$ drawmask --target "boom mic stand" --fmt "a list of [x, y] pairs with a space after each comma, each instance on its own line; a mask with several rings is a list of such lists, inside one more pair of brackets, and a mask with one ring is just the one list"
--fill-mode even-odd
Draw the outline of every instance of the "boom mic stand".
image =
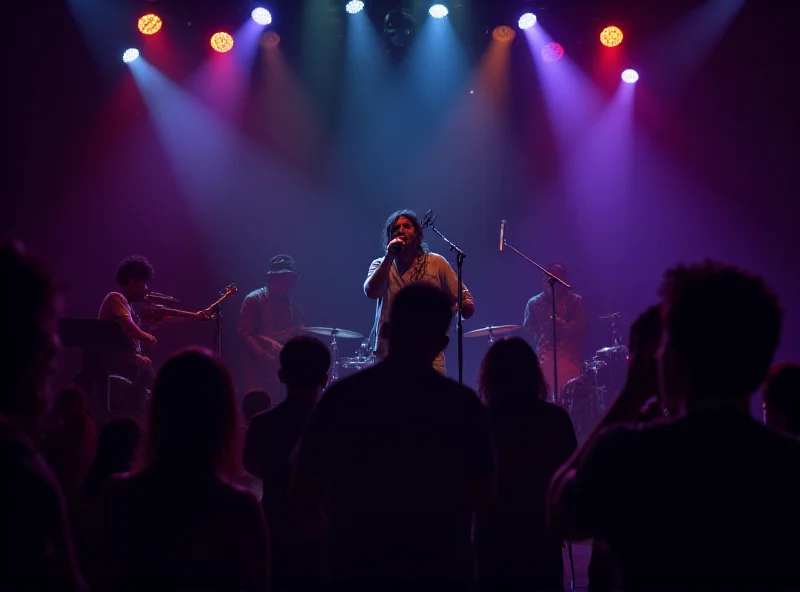
[[553, 394], [555, 402], [560, 402], [560, 396], [558, 387], [557, 352], [557, 328], [556, 307], [555, 284], [561, 284], [567, 290], [571, 289], [571, 286], [528, 257], [518, 249], [507, 243], [504, 236], [505, 228], [505, 221], [503, 221], [501, 228], [502, 237], [500, 247], [501, 252], [504, 246], [516, 253], [532, 265], [544, 273], [548, 278], [551, 293], [552, 303], [553, 337]]
[[436, 228], [434, 224], [438, 214], [434, 214], [432, 218], [430, 209], [426, 214], [422, 223], [422, 227], [430, 227], [450, 248], [450, 250], [456, 252], [456, 259], [458, 290], [457, 299], [457, 312], [456, 316], [457, 334], [458, 380], [459, 384], [463, 384], [463, 336], [462, 311], [463, 289], [463, 262], [466, 255], [464, 251], [455, 243], [451, 241], [446, 237]]

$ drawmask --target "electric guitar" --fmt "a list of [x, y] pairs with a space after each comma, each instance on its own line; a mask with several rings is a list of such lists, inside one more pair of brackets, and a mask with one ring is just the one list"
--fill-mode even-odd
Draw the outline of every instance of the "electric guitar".
[[217, 320], [219, 313], [218, 307], [227, 299], [236, 293], [238, 289], [235, 284], [230, 284], [225, 289], [220, 292], [220, 298], [208, 307], [198, 312], [193, 312], [171, 308], [158, 304], [152, 304], [140, 312], [142, 319], [146, 322], [157, 322], [166, 318], [177, 318], [202, 321]]

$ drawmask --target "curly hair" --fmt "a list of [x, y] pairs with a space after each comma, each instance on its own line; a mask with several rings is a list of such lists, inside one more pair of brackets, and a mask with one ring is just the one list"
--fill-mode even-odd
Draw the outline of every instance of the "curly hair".
[[660, 290], [664, 328], [668, 336], [668, 348], [674, 351], [686, 374], [686, 378], [699, 390], [729, 396], [749, 396], [765, 379], [780, 338], [782, 312], [776, 296], [761, 278], [750, 275], [738, 268], [707, 260], [702, 263], [686, 267], [682, 265], [667, 271]]
[[529, 407], [536, 402], [546, 400], [548, 390], [548, 386], [543, 374], [538, 356], [531, 346], [519, 336], [495, 341], [484, 356], [481, 365], [478, 381], [478, 394], [491, 411], [499, 411], [507, 415], [513, 415], [518, 411]]
[[427, 244], [423, 241], [423, 229], [419, 221], [418, 215], [413, 210], [407, 209], [401, 209], [392, 213], [387, 219], [382, 232], [382, 246], [385, 251], [388, 245], [391, 240], [392, 228], [398, 219], [402, 217], [408, 218], [413, 224], [418, 243], [418, 252], [429, 252]]
[[147, 258], [139, 255], [132, 255], [123, 259], [119, 264], [116, 276], [116, 281], [119, 286], [124, 286], [128, 284], [130, 280], [138, 281], [149, 281], [153, 279], [155, 275], [154, 269]]

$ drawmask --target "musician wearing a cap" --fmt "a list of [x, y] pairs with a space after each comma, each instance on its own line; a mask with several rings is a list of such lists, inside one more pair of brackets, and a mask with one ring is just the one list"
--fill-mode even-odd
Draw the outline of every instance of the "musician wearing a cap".
[[290, 293], [297, 281], [298, 275], [294, 259], [287, 255], [277, 255], [270, 260], [266, 286], [252, 292], [244, 299], [238, 321], [238, 333], [246, 347], [243, 366], [244, 390], [265, 389], [273, 401], [279, 402], [282, 398], [278, 375], [279, 361], [279, 352], [288, 340], [300, 334], [300, 329], [304, 323], [303, 309]]

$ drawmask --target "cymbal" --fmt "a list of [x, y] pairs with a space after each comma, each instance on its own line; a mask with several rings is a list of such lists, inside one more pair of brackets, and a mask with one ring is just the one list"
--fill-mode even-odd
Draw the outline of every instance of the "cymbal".
[[305, 327], [304, 330], [311, 333], [322, 336], [333, 337], [348, 339], [362, 339], [363, 335], [359, 333], [342, 329], [323, 327]]
[[468, 337], [472, 338], [477, 337], [481, 337], [490, 335], [500, 335], [513, 332], [521, 328], [521, 325], [503, 325], [499, 326], [490, 326], [470, 331], [464, 334], [464, 337]]
[[621, 319], [621, 313], [619, 312], [613, 312], [615, 313], [610, 313], [599, 317], [599, 320], [606, 320]]

